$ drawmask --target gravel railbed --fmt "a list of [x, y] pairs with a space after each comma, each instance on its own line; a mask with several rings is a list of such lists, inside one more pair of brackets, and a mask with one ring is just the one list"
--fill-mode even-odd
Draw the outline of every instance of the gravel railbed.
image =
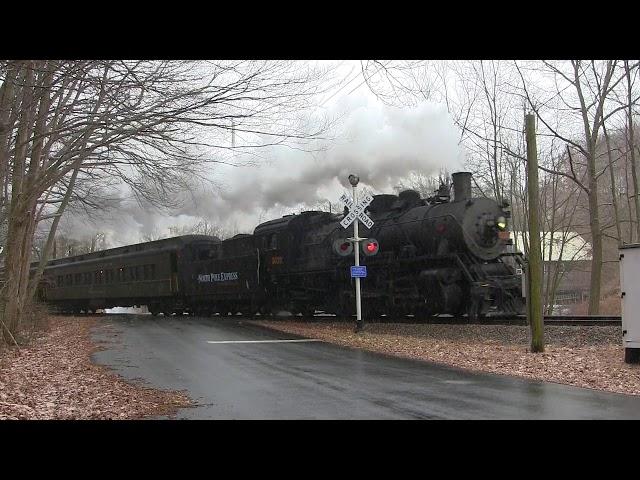
[[148, 416], [169, 415], [175, 414], [179, 408], [191, 406], [191, 401], [185, 393], [159, 390], [150, 388], [139, 382], [132, 383], [125, 380], [106, 367], [97, 365], [91, 361], [91, 355], [100, 348], [91, 339], [91, 328], [101, 328], [96, 320], [86, 317], [51, 317], [48, 322], [48, 328], [43, 331], [26, 346], [0, 350], [0, 419], [140, 419]]
[[354, 323], [323, 321], [304, 322], [293, 320], [268, 320], [253, 323], [281, 331], [321, 340], [340, 345], [409, 358], [423, 360], [476, 371], [516, 376], [625, 394], [640, 395], [640, 365], [624, 364], [624, 350], [621, 343], [621, 326], [545, 326], [545, 353], [534, 354], [529, 351], [530, 331], [528, 326], [482, 325], [403, 324], [367, 324], [364, 331], [358, 334], [353, 331]]

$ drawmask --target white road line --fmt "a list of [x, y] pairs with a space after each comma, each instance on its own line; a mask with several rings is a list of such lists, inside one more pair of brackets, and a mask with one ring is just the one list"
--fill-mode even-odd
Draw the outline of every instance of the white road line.
[[244, 344], [267, 343], [292, 343], [297, 342], [295, 343], [306, 342], [317, 342], [322, 341], [317, 339], [286, 339], [284, 340], [256, 340], [250, 341], [252, 340], [222, 341], [207, 341], [207, 343], [212, 344]]

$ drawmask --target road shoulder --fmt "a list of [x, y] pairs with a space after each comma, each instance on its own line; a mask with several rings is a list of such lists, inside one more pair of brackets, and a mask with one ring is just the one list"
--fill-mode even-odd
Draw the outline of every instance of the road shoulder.
[[351, 323], [324, 321], [306, 322], [282, 319], [278, 320], [255, 320], [249, 323], [300, 336], [316, 338], [333, 344], [401, 357], [425, 361], [472, 371], [519, 377], [629, 395], [640, 395], [640, 366], [625, 364], [623, 348], [621, 344], [619, 327], [606, 326], [578, 327], [551, 326], [545, 328], [546, 344], [545, 353], [533, 354], [528, 350], [529, 332], [527, 326], [480, 325], [386, 324], [376, 323], [368, 324], [364, 332], [355, 334]]

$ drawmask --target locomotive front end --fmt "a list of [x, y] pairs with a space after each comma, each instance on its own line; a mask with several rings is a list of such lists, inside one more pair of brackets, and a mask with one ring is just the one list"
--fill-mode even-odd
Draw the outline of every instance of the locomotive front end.
[[486, 198], [471, 198], [471, 172], [459, 172], [452, 175], [454, 187], [454, 199], [451, 206], [456, 205], [457, 216], [461, 231], [461, 235], [467, 249], [474, 255], [483, 260], [493, 260], [502, 254], [510, 237], [508, 230], [508, 219], [511, 213], [504, 209], [508, 206], [504, 203], [500, 205], [493, 200]]

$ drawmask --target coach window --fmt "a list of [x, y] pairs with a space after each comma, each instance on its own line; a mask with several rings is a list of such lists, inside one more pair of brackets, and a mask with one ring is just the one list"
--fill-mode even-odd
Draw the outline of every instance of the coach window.
[[155, 266], [156, 265], [152, 264], [150, 265], [149, 266], [149, 277], [151, 280], [155, 279]]
[[65, 274], [65, 285], [67, 286], [71, 286], [72, 284], [72, 276], [71, 274], [67, 274], [66, 276]]
[[83, 283], [82, 280], [82, 274], [80, 273], [76, 273], [74, 277], [74, 284], [79, 285], [80, 285]]
[[63, 285], [63, 277], [62, 275], [58, 275], [57, 278], [57, 285], [58, 287], [62, 287]]
[[135, 276], [136, 280], [141, 280], [142, 278], [142, 267], [140, 266], [136, 266], [135, 269]]

